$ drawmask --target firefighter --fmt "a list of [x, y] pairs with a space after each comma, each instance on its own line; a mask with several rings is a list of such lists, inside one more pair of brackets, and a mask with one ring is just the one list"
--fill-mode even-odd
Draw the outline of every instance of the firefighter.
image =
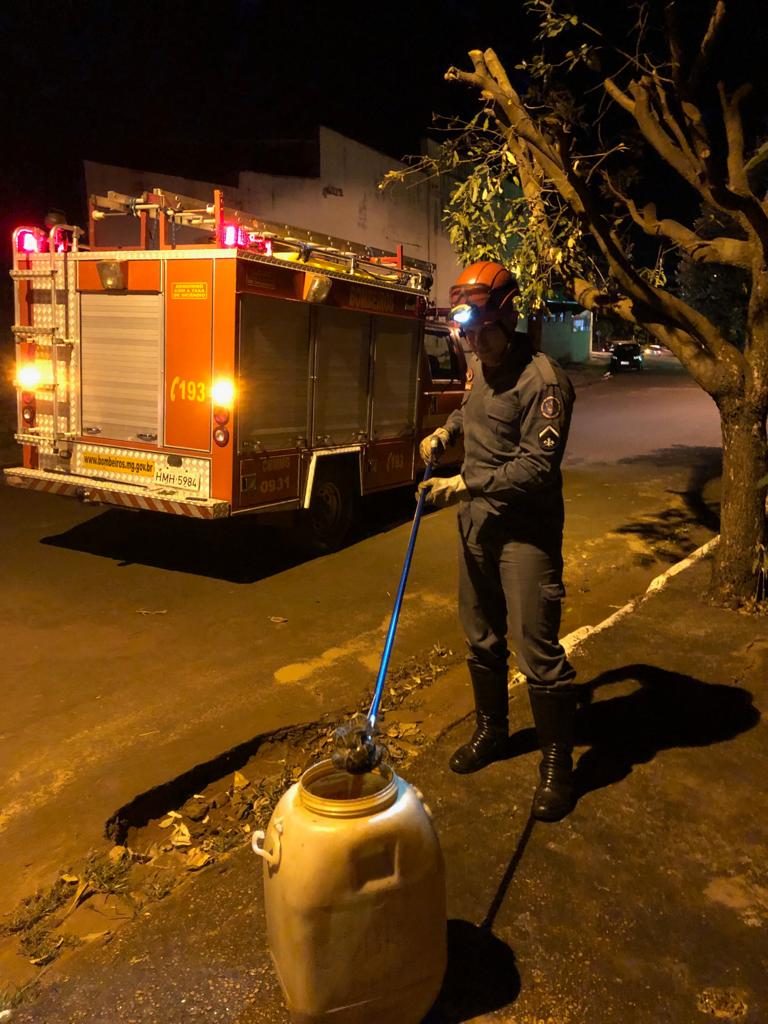
[[450, 291], [452, 319], [469, 346], [467, 385], [461, 407], [419, 445], [422, 460], [438, 459], [449, 445], [463, 434], [465, 456], [460, 475], [432, 478], [419, 484], [427, 503], [439, 507], [459, 503], [459, 612], [469, 651], [467, 660], [475, 700], [476, 726], [473, 736], [450, 758], [450, 768], [457, 773], [472, 773], [508, 754], [508, 659], [511, 647], [526, 681], [542, 757], [532, 811], [535, 818], [554, 822], [573, 808], [572, 748], [576, 702], [575, 674], [558, 639], [562, 596], [562, 538], [564, 514], [560, 465], [566, 445], [574, 397], [573, 387], [562, 369], [544, 354], [534, 351], [526, 334], [515, 333], [517, 284], [511, 273], [499, 263], [479, 262], [465, 268]]

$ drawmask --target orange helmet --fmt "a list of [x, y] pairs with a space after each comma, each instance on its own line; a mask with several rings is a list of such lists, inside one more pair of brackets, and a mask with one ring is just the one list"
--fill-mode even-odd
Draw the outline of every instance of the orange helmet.
[[518, 294], [517, 282], [513, 275], [500, 263], [488, 261], [479, 261], [464, 269], [450, 289], [451, 319], [461, 326], [497, 321], [503, 315], [514, 314], [513, 297]]

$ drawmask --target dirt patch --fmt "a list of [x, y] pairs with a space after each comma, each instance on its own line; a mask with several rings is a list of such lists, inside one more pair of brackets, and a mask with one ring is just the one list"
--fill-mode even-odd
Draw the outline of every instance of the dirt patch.
[[[0, 925], [0, 963], [11, 986], [0, 994], [0, 1010], [32, 997], [38, 980], [63, 968], [72, 952], [80, 946], [109, 943], [116, 932], [197, 873], [222, 861], [232, 852], [249, 842], [254, 830], [266, 828], [277, 801], [311, 764], [331, 756], [339, 715], [303, 727], [283, 730], [262, 742], [254, 756], [224, 778], [217, 778], [145, 823], [133, 824], [128, 807], [121, 812], [118, 842], [105, 850], [91, 852], [82, 864], [64, 869], [53, 884], [24, 900]], [[387, 760], [400, 772], [423, 750], [438, 728], [431, 731], [419, 714], [423, 699], [436, 679], [460, 659], [452, 650], [437, 644], [425, 657], [410, 659], [390, 674], [381, 713], [379, 742], [385, 747]], [[369, 697], [344, 713], [343, 720], [368, 709]]]

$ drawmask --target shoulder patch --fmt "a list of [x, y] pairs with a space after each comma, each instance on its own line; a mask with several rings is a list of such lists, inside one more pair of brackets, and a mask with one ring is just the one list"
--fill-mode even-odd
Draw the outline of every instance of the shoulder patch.
[[555, 419], [560, 415], [561, 409], [561, 403], [559, 399], [553, 395], [549, 395], [543, 399], [540, 407], [540, 411], [543, 417], [547, 419]]
[[543, 450], [548, 453], [553, 453], [559, 448], [561, 438], [558, 431], [553, 425], [549, 424], [540, 431], [538, 435], [540, 445]]
[[471, 390], [474, 376], [474, 371], [472, 367], [468, 367], [466, 373], [465, 390]]

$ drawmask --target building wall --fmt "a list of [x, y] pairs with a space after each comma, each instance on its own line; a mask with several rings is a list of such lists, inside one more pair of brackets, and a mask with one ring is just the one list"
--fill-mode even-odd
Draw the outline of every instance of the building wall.
[[[541, 330], [541, 349], [562, 364], [587, 362], [590, 356], [592, 337], [592, 315], [587, 311], [582, 310], [574, 313], [566, 312], [544, 317]], [[518, 326], [518, 330], [525, 330], [527, 321], [523, 318]]]
[[[135, 195], [155, 187], [208, 201], [215, 187], [223, 189], [226, 205], [241, 209], [262, 219], [294, 226], [391, 251], [402, 243], [408, 256], [438, 264], [431, 298], [439, 305], [448, 304], [448, 290], [460, 267], [442, 230], [440, 193], [437, 182], [424, 182], [408, 187], [398, 184], [381, 191], [377, 186], [389, 169], [404, 169], [405, 165], [322, 126], [319, 132], [320, 178], [306, 178], [270, 175], [248, 171], [241, 171], [237, 188], [179, 177], [85, 161], [85, 177], [87, 194], [104, 194], [109, 190]], [[117, 218], [100, 224], [100, 234], [106, 244], [125, 245], [135, 243], [137, 224]]]

